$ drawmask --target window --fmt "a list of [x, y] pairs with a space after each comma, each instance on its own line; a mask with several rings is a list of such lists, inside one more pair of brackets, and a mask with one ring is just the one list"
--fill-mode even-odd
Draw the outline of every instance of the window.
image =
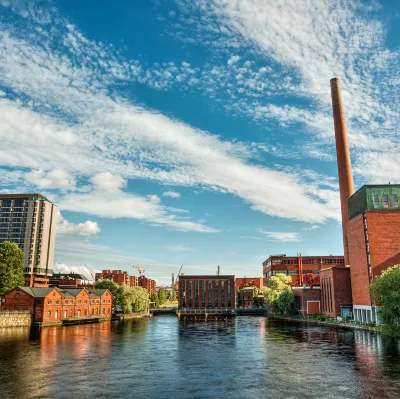
[[82, 316], [81, 315], [81, 310], [78, 310], [78, 317]]
[[94, 309], [92, 309], [91, 314], [94, 315]]
[[87, 316], [87, 309], [84, 310], [84, 315]]
[[58, 319], [58, 310], [56, 310], [55, 313], [55, 318]]
[[379, 196], [376, 194], [375, 193], [373, 197], [374, 201], [374, 208], [379, 208]]
[[398, 196], [397, 194], [393, 194], [393, 207], [398, 207]]
[[71, 309], [70, 311], [70, 317], [74, 316], [73, 315], [73, 311]]
[[110, 308], [108, 308], [108, 314], [110, 314]]
[[384, 208], [388, 208], [389, 206], [389, 202], [388, 195], [383, 195], [383, 198]]
[[102, 311], [103, 314], [105, 314], [105, 308], [103, 308]]
[[296, 270], [288, 270], [287, 273], [289, 276], [294, 275], [298, 275], [298, 271]]
[[51, 311], [48, 311], [47, 318], [50, 319], [51, 317]]

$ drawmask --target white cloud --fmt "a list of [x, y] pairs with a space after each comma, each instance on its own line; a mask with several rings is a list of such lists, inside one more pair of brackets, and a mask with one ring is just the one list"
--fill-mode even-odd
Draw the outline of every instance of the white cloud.
[[89, 221], [83, 223], [75, 224], [71, 223], [66, 220], [62, 220], [57, 226], [57, 234], [62, 235], [74, 235], [89, 236], [98, 234], [101, 230], [97, 222]]
[[96, 189], [101, 190], [112, 192], [115, 192], [122, 188], [126, 186], [127, 184], [126, 180], [119, 175], [114, 175], [109, 172], [101, 172], [90, 178], [91, 183], [92, 182]]
[[156, 225], [164, 226], [171, 229], [183, 231], [192, 231], [206, 233], [215, 233], [219, 230], [203, 225], [205, 224], [184, 219], [169, 213], [168, 209], [162, 206], [156, 201], [136, 195], [126, 193], [122, 191], [110, 191], [108, 192], [95, 190], [89, 193], [72, 193], [67, 196], [59, 197], [58, 202], [60, 209], [76, 212], [81, 212], [105, 218], [132, 218], [147, 221]]
[[159, 204], [161, 201], [159, 197], [158, 196], [153, 194], [154, 195], [148, 195], [148, 197], [151, 203], [155, 204]]
[[240, 56], [231, 56], [227, 62], [228, 65], [232, 65], [236, 63], [240, 60]]
[[299, 233], [295, 232], [268, 232], [261, 229], [257, 230], [263, 234], [264, 234], [269, 238], [274, 241], [289, 242], [298, 242], [302, 241], [302, 238]]
[[72, 266], [61, 263], [56, 263], [54, 266], [54, 273], [62, 273], [64, 274], [75, 273], [83, 275], [88, 280], [93, 281], [96, 272], [100, 272], [100, 270], [90, 268], [86, 266]]
[[[254, 209], [270, 215], [312, 222], [322, 222], [329, 218], [339, 218], [340, 213], [327, 202], [338, 193], [334, 191], [318, 197], [318, 183], [304, 182], [301, 169], [291, 173], [257, 165], [251, 162], [251, 152], [246, 144], [221, 140], [218, 136], [194, 128], [180, 121], [137, 106], [124, 99], [108, 96], [107, 85], [117, 79], [131, 79], [124, 62], [108, 49], [87, 40], [73, 27], [67, 26], [68, 38], [60, 31], [60, 38], [73, 54], [60, 55], [55, 51], [45, 51], [34, 43], [15, 38], [7, 31], [0, 35], [0, 46], [5, 62], [0, 65], [0, 74], [3, 84], [31, 99], [33, 103], [23, 103], [0, 98], [0, 158], [3, 164], [12, 167], [42, 168], [49, 170], [59, 168], [80, 179], [90, 179], [95, 188], [90, 194], [70, 196], [61, 200], [70, 210], [85, 209], [85, 212], [105, 217], [132, 217], [175, 228], [199, 231], [216, 231], [199, 223], [183, 221], [168, 213], [168, 209], [135, 195], [121, 193], [121, 188], [126, 186], [127, 179], [144, 179], [177, 185], [208, 188], [240, 197]], [[143, 213], [132, 210], [110, 210], [106, 203], [106, 197], [116, 208], [126, 203], [130, 206], [137, 206]], [[187, 63], [181, 63], [188, 75], [197, 72]], [[96, 66], [101, 61], [108, 73], [101, 74]], [[49, 106], [62, 111], [52, 118]], [[63, 115], [72, 116], [63, 119]]]
[[171, 191], [167, 191], [169, 192], [165, 192], [164, 191], [163, 196], [174, 198], [180, 198], [181, 196], [181, 194], [177, 192]]
[[25, 180], [34, 185], [40, 188], [51, 189], [63, 188], [64, 189], [74, 189], [75, 185], [75, 181], [73, 177], [65, 170], [61, 169], [53, 169], [53, 170], [46, 172], [42, 170], [34, 170], [25, 174]]

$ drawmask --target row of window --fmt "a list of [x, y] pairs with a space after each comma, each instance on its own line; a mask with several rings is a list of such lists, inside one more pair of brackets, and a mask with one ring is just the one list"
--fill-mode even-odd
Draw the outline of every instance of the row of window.
[[[103, 315], [107, 314], [109, 315], [111, 314], [111, 310], [109, 307], [108, 309], [102, 308], [102, 313]], [[99, 313], [99, 309], [91, 309], [91, 315], [98, 315]], [[47, 313], [47, 319], [51, 319], [53, 314], [51, 310], [50, 309]], [[54, 319], [58, 319], [59, 317], [59, 311], [55, 309], [54, 314]], [[64, 310], [63, 313], [63, 317], [64, 319], [68, 318], [68, 310]], [[75, 315], [75, 316], [80, 317], [82, 316], [82, 311], [78, 310]], [[73, 310], [69, 310], [69, 317], [74, 317]], [[84, 316], [88, 316], [88, 311], [86, 308], [83, 312]]]
[[[302, 264], [310, 264], [308, 265], [315, 264], [344, 264], [344, 259], [342, 258], [322, 258], [318, 259], [318, 258], [313, 259], [309, 258], [303, 258], [302, 260]], [[298, 264], [298, 260], [297, 258], [295, 259], [276, 259], [270, 260], [263, 265], [266, 267], [278, 264], [289, 264], [296, 265]]]
[[[382, 197], [382, 201], [384, 209], [385, 208], [389, 208], [390, 206], [389, 199], [389, 195], [385, 194]], [[378, 194], [374, 194], [373, 197], [374, 204], [374, 208], [380, 208], [380, 199]], [[393, 193], [392, 198], [393, 207], [398, 208], [399, 204], [398, 197], [398, 195]]]
[[[274, 270], [267, 272], [266, 275], [267, 278], [278, 274], [282, 274], [291, 276], [294, 275], [298, 275], [298, 270]], [[318, 270], [304, 270], [303, 269], [302, 274], [305, 275], [309, 273], [315, 274], [319, 274], [321, 272]]]
[[[72, 304], [75, 302], [72, 300], [64, 300], [64, 304]], [[98, 300], [92, 300], [92, 303], [100, 303], [100, 301]], [[53, 301], [49, 300], [47, 302], [48, 305], [51, 305]], [[108, 301], [103, 301], [103, 303], [111, 303], [111, 300], [106, 300]], [[60, 304], [60, 301], [56, 299], [55, 304]], [[79, 299], [78, 304], [82, 304], [82, 300], [80, 300]], [[86, 304], [89, 302], [86, 300], [83, 302]]]
[[[222, 307], [232, 307], [231, 294], [231, 281], [211, 280], [182, 280], [181, 305], [183, 307], [200, 307], [198, 306], [206, 307], [219, 306], [219, 301]], [[227, 295], [227, 304], [225, 300], [225, 292]], [[221, 296], [219, 298], [219, 291], [221, 292]]]

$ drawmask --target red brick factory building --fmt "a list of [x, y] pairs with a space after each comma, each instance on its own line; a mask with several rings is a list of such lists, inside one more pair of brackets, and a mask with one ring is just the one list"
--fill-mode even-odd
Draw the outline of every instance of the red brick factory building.
[[197, 276], [183, 275], [179, 275], [179, 287], [178, 296], [179, 308], [224, 308], [235, 309], [236, 305], [235, 275], [201, 275]]
[[[348, 290], [351, 285], [354, 319], [368, 323], [379, 322], [377, 315], [377, 306], [369, 294], [368, 287], [381, 272], [394, 265], [400, 263], [400, 242], [398, 235], [400, 224], [400, 213], [399, 205], [400, 185], [365, 185], [354, 193], [354, 188], [350, 156], [339, 78], [331, 79], [331, 90], [336, 143], [339, 182], [342, 214], [342, 223], [345, 264], [350, 266], [350, 272], [351, 280], [344, 286], [338, 285], [337, 293]], [[336, 307], [336, 298], [333, 297], [332, 309]]]

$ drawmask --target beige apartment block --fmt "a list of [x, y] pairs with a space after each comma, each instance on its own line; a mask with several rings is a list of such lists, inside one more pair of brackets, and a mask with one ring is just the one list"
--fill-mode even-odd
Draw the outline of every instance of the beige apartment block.
[[43, 287], [48, 286], [49, 277], [53, 275], [54, 256], [58, 207], [52, 203], [45, 197], [39, 194], [0, 194], [0, 242], [9, 241], [16, 244], [24, 251], [25, 284], [32, 287]]

